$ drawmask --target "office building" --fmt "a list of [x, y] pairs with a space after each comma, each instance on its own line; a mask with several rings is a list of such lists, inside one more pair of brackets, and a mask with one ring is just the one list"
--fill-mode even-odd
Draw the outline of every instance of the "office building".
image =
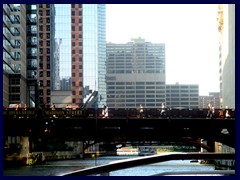
[[11, 104], [17, 104], [21, 103], [23, 106], [27, 101], [27, 78], [26, 63], [27, 59], [26, 56], [27, 52], [26, 41], [26, 5], [22, 4], [3, 4], [3, 106], [7, 107]]
[[199, 106], [199, 86], [197, 85], [190, 85], [184, 84], [184, 85], [177, 83], [176, 84], [170, 85], [171, 84], [166, 85], [166, 106], [170, 108], [180, 107], [191, 108], [189, 109], [198, 108]]
[[212, 104], [216, 109], [220, 108], [220, 93], [218, 92], [210, 92], [208, 96], [199, 96], [199, 108], [208, 108], [208, 104], [211, 103], [212, 103]]
[[107, 86], [107, 103], [109, 107], [114, 108], [136, 108], [141, 104], [145, 107], [152, 108], [159, 107], [161, 103], [166, 101], [165, 96], [165, 44], [156, 44], [148, 42], [141, 38], [132, 39], [132, 41], [125, 44], [121, 44], [107, 43], [107, 60], [106, 58], [107, 66], [106, 64], [107, 72], [106, 78]]
[[55, 38], [54, 40], [55, 34], [55, 8], [53, 4], [38, 4], [38, 36], [39, 36], [38, 43], [38, 50], [39, 68], [38, 72], [39, 88], [39, 102], [42, 107], [43, 107], [50, 104], [51, 102], [51, 92], [53, 85], [53, 79], [52, 79], [54, 71], [53, 71], [55, 66], [54, 61], [54, 52]]
[[233, 4], [225, 5], [227, 4], [220, 4], [218, 7], [218, 19], [219, 41], [219, 61], [220, 91], [221, 99], [223, 107], [235, 108], [235, 5]]
[[82, 106], [89, 98], [93, 94], [97, 94], [99, 95], [94, 97], [94, 101], [91, 105], [95, 107], [99, 105], [101, 100], [106, 102], [106, 88], [105, 77], [106, 71], [105, 67], [106, 53], [106, 47], [105, 45], [106, 35], [105, 5], [101, 4], [55, 4], [56, 11], [55, 22], [55, 38], [58, 42], [62, 41], [58, 45], [58, 49], [55, 49], [55, 54], [59, 54], [59, 71], [61, 82], [64, 82], [63, 78], [71, 77], [72, 104]]

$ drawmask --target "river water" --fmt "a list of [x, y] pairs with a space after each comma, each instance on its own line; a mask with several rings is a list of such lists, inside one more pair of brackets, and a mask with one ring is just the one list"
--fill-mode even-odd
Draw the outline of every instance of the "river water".
[[[56, 176], [63, 173], [71, 172], [71, 171], [99, 165], [107, 164], [114, 161], [129, 158], [135, 158], [139, 156], [107, 156], [105, 157], [98, 157], [89, 159], [81, 160], [83, 159], [72, 160], [54, 161], [46, 162], [40, 165], [30, 166], [19, 167], [9, 168], [4, 168], [3, 175], [6, 176]], [[197, 163], [192, 163], [188, 160], [170, 161], [164, 162], [143, 166], [131, 168], [110, 172], [109, 176], [148, 176], [160, 173], [167, 172], [192, 171], [198, 172], [203, 171], [212, 171], [215, 169], [214, 165], [204, 165]]]

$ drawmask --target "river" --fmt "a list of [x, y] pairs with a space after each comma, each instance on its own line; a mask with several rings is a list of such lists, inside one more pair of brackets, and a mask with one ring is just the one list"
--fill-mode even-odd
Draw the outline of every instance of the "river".
[[[80, 159], [74, 160], [68, 160], [54, 161], [46, 162], [42, 164], [33, 166], [29, 166], [9, 168], [4, 168], [3, 175], [6, 176], [54, 176], [75, 170], [91, 167], [98, 165], [101, 165], [109, 163], [113, 161], [129, 158], [139, 157], [137, 156], [106, 156], [104, 157], [98, 157], [84, 160]], [[191, 171], [212, 171], [215, 169], [214, 165], [204, 165], [197, 163], [192, 163], [188, 160], [170, 161], [164, 162], [143, 166], [131, 168], [110, 172], [109, 176], [148, 176], [160, 173], [167, 172]]]

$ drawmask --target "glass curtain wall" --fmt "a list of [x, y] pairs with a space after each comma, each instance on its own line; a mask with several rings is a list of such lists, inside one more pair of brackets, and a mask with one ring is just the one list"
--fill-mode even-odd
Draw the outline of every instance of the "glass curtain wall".
[[102, 106], [103, 102], [106, 101], [106, 86], [105, 79], [106, 67], [105, 69], [106, 51], [105, 37], [106, 31], [105, 26], [106, 22], [105, 17], [105, 5], [89, 4], [83, 4], [83, 68], [84, 76], [83, 74], [84, 97], [84, 103], [88, 98], [94, 91], [98, 91], [98, 103], [97, 101], [98, 106]]
[[59, 71], [60, 79], [67, 79], [72, 76], [71, 75], [71, 4], [55, 4], [56, 15], [55, 18], [55, 41], [56, 45], [55, 54], [55, 61], [59, 60]]

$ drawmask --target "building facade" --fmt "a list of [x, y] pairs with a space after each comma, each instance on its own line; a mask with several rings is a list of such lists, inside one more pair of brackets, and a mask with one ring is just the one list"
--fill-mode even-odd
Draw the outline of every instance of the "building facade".
[[208, 104], [211, 103], [212, 103], [212, 104], [216, 109], [220, 108], [220, 93], [218, 92], [211, 92], [210, 91], [209, 96], [199, 96], [199, 108], [208, 108]]
[[194, 108], [198, 108], [199, 106], [199, 86], [197, 85], [186, 85], [188, 84], [181, 85], [177, 83], [178, 84], [170, 85], [166, 85], [166, 106], [170, 108], [179, 107], [183, 107], [192, 109]]
[[27, 59], [26, 56], [27, 52], [26, 39], [26, 5], [22, 4], [3, 4], [3, 106], [7, 107], [11, 104], [20, 104], [24, 105], [27, 101], [27, 96], [26, 92], [27, 88], [27, 78], [26, 63]]
[[107, 43], [107, 56], [106, 63], [107, 73], [106, 77], [107, 87], [107, 103], [109, 107], [114, 108], [134, 108], [139, 107], [140, 103], [144, 107], [152, 108], [159, 107], [161, 103], [166, 102], [165, 95], [165, 53], [165, 44], [155, 44], [147, 42], [143, 39], [139, 38], [131, 40], [133, 41], [126, 44], [119, 44]]
[[43, 107], [50, 104], [51, 102], [51, 92], [53, 84], [52, 78], [54, 72], [53, 72], [55, 64], [54, 63], [54, 51], [55, 39], [54, 41], [55, 33], [55, 8], [53, 4], [39, 4], [37, 5], [38, 11], [38, 38], [39, 36], [38, 43], [38, 51], [39, 67], [38, 71], [39, 91], [39, 104]]
[[235, 5], [233, 4], [226, 5], [220, 4], [218, 7], [218, 19], [219, 41], [219, 61], [220, 91], [221, 99], [223, 107], [235, 108]]
[[105, 77], [106, 71], [105, 67], [106, 55], [106, 34], [106, 25], [105, 14], [106, 12], [105, 5], [91, 4], [56, 4], [56, 21], [55, 28], [56, 26], [55, 40], [61, 40], [61, 47], [59, 43], [58, 51], [54, 51], [59, 54], [59, 65], [61, 82], [64, 82], [63, 78], [70, 77], [71, 79], [72, 103], [81, 106], [86, 102], [93, 92], [98, 92], [98, 96], [93, 106], [97, 107], [100, 103], [100, 99], [106, 101], [106, 88]]

